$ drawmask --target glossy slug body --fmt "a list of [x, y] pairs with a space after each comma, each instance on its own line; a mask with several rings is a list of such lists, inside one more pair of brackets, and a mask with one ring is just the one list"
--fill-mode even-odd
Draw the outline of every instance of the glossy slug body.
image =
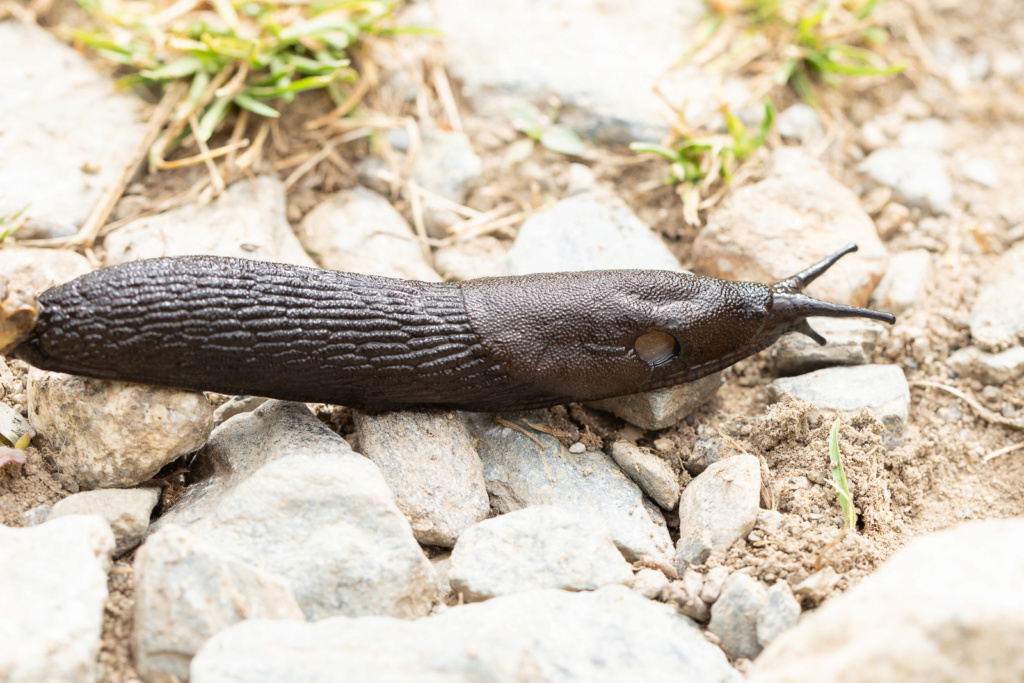
[[41, 368], [92, 377], [381, 410], [434, 406], [480, 411], [522, 409], [629, 394], [690, 381], [717, 371], [770, 345], [787, 331], [802, 331], [824, 342], [806, 323], [806, 315], [869, 317], [892, 322], [890, 315], [821, 302], [798, 292], [853, 246], [800, 274], [774, 285], [728, 281], [663, 271], [596, 271], [482, 279], [456, 283], [425, 283], [221, 257], [182, 257], [146, 260], [102, 269], [42, 293], [36, 323], [13, 350], [14, 356]]

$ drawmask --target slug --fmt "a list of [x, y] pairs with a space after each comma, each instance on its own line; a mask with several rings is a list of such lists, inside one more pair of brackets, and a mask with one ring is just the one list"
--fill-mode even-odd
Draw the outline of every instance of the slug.
[[850, 245], [799, 274], [771, 285], [728, 281], [667, 271], [613, 270], [486, 278], [455, 283], [426, 283], [222, 257], [193, 256], [152, 259], [103, 268], [46, 291], [30, 304], [10, 291], [0, 297], [0, 350], [39, 368], [97, 378], [299, 401], [340, 404], [372, 411], [432, 406], [487, 412], [524, 409], [631, 394], [692, 381], [722, 369], [773, 344], [783, 333], [802, 332], [824, 345], [825, 340], [808, 325], [807, 316], [861, 317], [894, 323], [893, 315], [812, 299], [800, 291], [857, 245]]

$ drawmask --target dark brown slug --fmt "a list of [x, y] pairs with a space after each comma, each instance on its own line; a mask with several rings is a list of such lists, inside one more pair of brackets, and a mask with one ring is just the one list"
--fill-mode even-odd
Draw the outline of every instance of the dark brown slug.
[[616, 270], [486, 278], [456, 283], [425, 283], [231, 258], [197, 256], [153, 259], [104, 268], [43, 292], [34, 307], [21, 300], [0, 315], [0, 350], [43, 369], [98, 378], [381, 410], [436, 406], [478, 411], [523, 409], [630, 394], [696, 380], [770, 346], [783, 334], [798, 331], [826, 343], [807, 323], [807, 316], [862, 317], [894, 323], [893, 315], [815, 300], [799, 292], [856, 245], [851, 245], [797, 275], [771, 285], [729, 281], [664, 271]]

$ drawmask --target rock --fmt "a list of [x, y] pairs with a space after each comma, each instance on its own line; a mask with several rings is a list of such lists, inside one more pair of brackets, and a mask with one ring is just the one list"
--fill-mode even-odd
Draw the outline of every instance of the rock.
[[690, 564], [702, 564], [711, 552], [727, 548], [735, 541], [745, 536], [754, 528], [759, 510], [761, 480], [760, 463], [756, 457], [743, 454], [711, 465], [683, 490], [679, 505], [680, 533], [676, 555], [676, 569], [681, 575]]
[[[0, 252], [0, 274], [8, 275], [17, 270], [28, 270], [31, 274], [31, 281], [38, 293], [49, 288], [69, 281], [81, 275], [91, 272], [92, 268], [88, 260], [79, 254], [70, 250], [5, 246]], [[6, 24], [0, 24], [1, 34]], [[4, 172], [0, 166], [0, 176]], [[4, 214], [0, 208], [0, 215]]]
[[933, 118], [928, 118], [918, 121], [912, 121], [904, 124], [898, 136], [899, 143], [903, 148], [929, 150], [935, 152], [945, 152], [949, 146], [949, 126], [941, 120]]
[[160, 519], [157, 528], [167, 524], [180, 525], [204, 541], [257, 569], [286, 578], [306, 618], [319, 619], [337, 615], [386, 615], [409, 618], [426, 615], [435, 594], [435, 576], [377, 467], [316, 419], [304, 405], [271, 400], [251, 413], [235, 416], [216, 429], [202, 454], [213, 473], [204, 481], [190, 487], [184, 497]]
[[722, 650], [733, 659], [742, 657], [752, 659], [758, 655], [762, 649], [757, 633], [758, 614], [767, 600], [766, 590], [758, 581], [745, 574], [736, 572], [727, 579], [718, 600], [711, 606], [711, 619], [707, 629], [720, 638]]
[[961, 376], [976, 378], [988, 384], [1000, 386], [1012, 382], [1024, 375], [1024, 346], [1015, 346], [1003, 352], [992, 354], [983, 351], [972, 345], [958, 350], [952, 353], [947, 360], [949, 367]]
[[12, 214], [24, 208], [28, 221], [19, 232], [20, 237], [57, 237], [75, 234], [105, 189], [119, 177], [146, 133], [140, 100], [94, 70], [88, 59], [34, 23], [8, 21], [0, 23], [0, 63], [7, 65], [0, 75], [0, 92], [5, 92], [0, 108], [4, 131], [0, 144], [0, 215]]
[[213, 415], [213, 423], [215, 427], [220, 425], [236, 415], [253, 411], [269, 399], [262, 397], [241, 395], [231, 397], [227, 401], [216, 408]]
[[462, 532], [488, 516], [490, 508], [481, 462], [465, 424], [452, 413], [440, 411], [409, 411], [368, 414], [356, 411], [354, 415], [356, 434], [361, 452], [377, 465], [394, 495], [399, 509], [408, 517], [415, 537], [421, 544], [453, 547]]
[[788, 393], [798, 400], [806, 401], [825, 411], [836, 411], [852, 416], [866, 407], [883, 425], [883, 442], [889, 450], [903, 444], [903, 433], [907, 420], [910, 398], [909, 387], [902, 369], [894, 365], [863, 365], [861, 366], [828, 368], [789, 378], [779, 378], [767, 386], [769, 401], [773, 403], [781, 399], [782, 393]]
[[[636, 140], [657, 142], [669, 132], [669, 124], [677, 118], [664, 101], [686, 105], [684, 118], [691, 123], [712, 114], [723, 99], [738, 108], [750, 99], [749, 89], [737, 79], [693, 66], [671, 69], [683, 52], [696, 46], [687, 44], [705, 11], [698, 3], [683, 4], [662, 0], [647, 3], [640, 13], [630, 7], [611, 5], [592, 0], [559, 0], [541, 5], [512, 3], [491, 7], [485, 17], [478, 13], [479, 6], [470, 0], [444, 0], [438, 4], [439, 27], [447, 37], [448, 69], [462, 85], [462, 93], [479, 115], [505, 117], [514, 105], [525, 100], [547, 109], [553, 94], [564, 105], [559, 121], [586, 137], [621, 146]], [[665, 96], [663, 100], [652, 90], [656, 83]], [[628, 69], [619, 56], [629, 55]]]
[[795, 140], [807, 147], [814, 147], [824, 139], [825, 133], [817, 112], [813, 107], [803, 103], [798, 103], [789, 107], [780, 113], [776, 122], [776, 128], [783, 139]]
[[686, 470], [695, 477], [705, 471], [708, 466], [725, 459], [738, 455], [742, 452], [719, 435], [710, 434], [700, 436], [696, 440], [692, 451], [685, 465]]
[[756, 629], [757, 641], [761, 647], [766, 647], [780, 635], [796, 625], [801, 613], [801, 608], [787, 582], [779, 581], [768, 589], [766, 599], [758, 611], [756, 617]]
[[705, 624], [710, 620], [710, 610], [707, 603], [700, 598], [702, 587], [702, 581], [692, 581], [693, 576], [700, 580], [700, 575], [688, 568], [683, 575], [683, 580], [674, 582], [666, 586], [661, 593], [661, 597], [667, 604], [675, 606], [678, 611], [684, 615], [691, 618], [700, 623]]
[[1011, 681], [1024, 679], [1024, 663], [1018, 649], [1024, 633], [1024, 594], [1019, 589], [1020, 567], [1024, 565], [1024, 520], [1009, 519], [966, 523], [913, 540], [876, 571], [854, 587], [806, 615], [797, 626], [775, 640], [755, 663], [749, 679], [753, 683], [841, 680], [857, 683], [881, 681]]
[[317, 256], [325, 268], [341, 271], [436, 282], [441, 279], [426, 261], [423, 248], [405, 220], [385, 198], [368, 189], [357, 187], [350, 190], [343, 190], [317, 206], [303, 219], [300, 234], [303, 245]]
[[103, 242], [107, 250], [107, 266], [153, 257], [188, 255], [209, 255], [235, 257], [315, 267], [313, 260], [307, 255], [287, 221], [285, 190], [280, 180], [272, 176], [261, 176], [235, 182], [212, 204], [205, 206], [185, 206], [154, 216], [138, 219], [108, 234]]
[[632, 586], [633, 590], [645, 598], [653, 600], [658, 598], [669, 584], [669, 579], [660, 571], [653, 569], [641, 569], [634, 575]]
[[597, 187], [597, 180], [596, 175], [590, 167], [584, 164], [578, 163], [570, 163], [568, 169], [568, 178], [567, 182], [566, 195], [570, 197], [592, 191]]
[[[519, 431], [497, 424], [487, 415], [466, 413], [467, 424], [480, 442], [478, 449], [484, 465], [484, 475], [493, 508], [503, 515], [534, 505], [569, 505], [603, 520], [618, 548], [630, 562], [644, 561], [655, 567], [672, 572], [671, 541], [663, 517], [655, 505], [646, 501], [641, 490], [625, 476], [611, 458], [601, 451], [588, 451], [578, 454], [571, 453], [552, 436], [537, 431], [532, 434], [543, 447]], [[505, 419], [514, 420], [515, 415], [506, 415]]]
[[58, 449], [55, 459], [62, 471], [72, 476], [84, 488], [130, 487], [150, 479], [166, 464], [201, 447], [212, 430], [212, 408], [203, 393], [131, 383], [91, 379], [33, 369], [29, 372], [27, 393], [29, 418], [33, 428]]
[[476, 681], [511, 683], [528, 679], [608, 683], [631, 680], [661, 683], [684, 680], [739, 683], [743, 677], [729, 666], [723, 654], [670, 608], [647, 600], [621, 586], [609, 586], [594, 592], [572, 593], [556, 590], [533, 591], [454, 608], [432, 618], [409, 622], [386, 618], [368, 619], [337, 618], [310, 624], [282, 621], [246, 621], [216, 636], [203, 647], [191, 666], [191, 683], [231, 680], [245, 682], [299, 680], [311, 683], [336, 681], [341, 671], [348, 680], [385, 681], [392, 683]]
[[640, 448], [628, 442], [620, 441], [612, 444], [609, 451], [613, 459], [634, 482], [663, 509], [673, 509], [680, 497], [680, 487], [677, 475], [667, 461], [645, 449]]
[[838, 582], [838, 576], [836, 572], [830, 565], [810, 575], [793, 589], [794, 596], [802, 600], [806, 600], [816, 604], [828, 597]]
[[861, 128], [859, 138], [860, 144], [869, 152], [889, 145], [889, 138], [883, 126], [877, 120], [869, 120]]
[[600, 519], [570, 508], [546, 505], [537, 505], [481, 522], [464, 533], [452, 553], [449, 579], [457, 595], [469, 602], [486, 600], [504, 595], [548, 588], [576, 591], [593, 590], [609, 584], [631, 585], [633, 581], [632, 569], [615, 546], [607, 529]]
[[865, 173], [875, 182], [889, 187], [899, 193], [905, 202], [911, 205], [930, 209], [938, 213], [949, 213], [953, 191], [952, 184], [945, 170], [943, 157], [933, 151], [922, 149], [883, 148], [871, 153], [859, 166], [859, 170]]
[[843, 258], [823, 277], [812, 283], [806, 290], [811, 297], [862, 307], [887, 269], [888, 255], [869, 216], [864, 212], [856, 195], [832, 177], [819, 162], [795, 148], [781, 148], [772, 153], [770, 173], [765, 180], [736, 190], [716, 209], [709, 214], [707, 225], [694, 242], [694, 269], [699, 273], [724, 279], [772, 282], [789, 277], [852, 242], [859, 244], [859, 251]]
[[725, 582], [733, 571], [731, 567], [721, 566], [710, 569], [706, 575], [703, 584], [700, 596], [702, 600], [709, 604], [713, 604], [719, 597]]
[[872, 306], [879, 310], [900, 314], [922, 302], [927, 291], [931, 284], [933, 273], [932, 257], [930, 251], [923, 249], [915, 249], [891, 255], [888, 271], [872, 295]]
[[[411, 175], [418, 185], [446, 200], [459, 204], [463, 203], [470, 188], [478, 182], [482, 174], [483, 165], [480, 157], [474, 152], [471, 141], [465, 133], [427, 128], [421, 128], [422, 137], [421, 146]], [[424, 223], [429, 234], [435, 237], [444, 237], [448, 226], [462, 219], [443, 203], [428, 195], [423, 198]]]
[[999, 184], [999, 174], [995, 165], [990, 161], [983, 159], [970, 159], [963, 163], [960, 170], [964, 177], [978, 184], [988, 188], [996, 188]]
[[175, 525], [165, 525], [150, 537], [135, 556], [135, 604], [132, 631], [132, 648], [135, 664], [140, 674], [148, 680], [170, 675], [186, 680], [190, 661], [203, 643], [212, 636], [245, 619], [304, 619], [286, 580], [253, 567]]
[[654, 430], [663, 429], [674, 425], [695, 411], [714, 397], [723, 381], [721, 373], [715, 373], [698, 380], [668, 388], [655, 390], [649, 392], [605, 399], [588, 403], [589, 407], [609, 412], [643, 429]]
[[115, 547], [113, 555], [116, 558], [136, 547], [144, 538], [149, 525], [151, 514], [159, 499], [161, 489], [154, 487], [135, 489], [112, 489], [80, 492], [57, 502], [50, 513], [49, 520], [68, 515], [98, 515], [104, 518], [110, 526], [115, 538]]
[[970, 328], [972, 339], [980, 347], [989, 351], [999, 351], [1024, 341], [1024, 296], [1007, 296], [1008, 293], [1024, 292], [1024, 242], [1020, 242], [1002, 255], [988, 273], [971, 309]]
[[27, 526], [36, 526], [45, 522], [48, 518], [52, 510], [52, 506], [48, 505], [39, 505], [23, 512], [21, 516], [25, 521]]
[[25, 529], [0, 526], [0, 602], [0, 613], [0, 670], [5, 681], [18, 682], [45, 681], [74, 683], [98, 680], [97, 666], [105, 601], [107, 597], [107, 575], [115, 540], [107, 524], [100, 517], [75, 515]]
[[457, 242], [449, 246], [439, 247], [434, 253], [434, 266], [446, 279], [459, 281], [485, 277], [505, 276], [510, 274], [507, 261], [508, 244], [490, 236], [484, 236], [465, 242]]
[[820, 346], [810, 338], [800, 334], [784, 335], [768, 352], [773, 369], [779, 374], [788, 375], [807, 372], [821, 368], [835, 366], [862, 365], [871, 363], [882, 336], [884, 329], [882, 325], [856, 318], [844, 319], [817, 318], [813, 320], [812, 327], [825, 337], [828, 342], [825, 346]]

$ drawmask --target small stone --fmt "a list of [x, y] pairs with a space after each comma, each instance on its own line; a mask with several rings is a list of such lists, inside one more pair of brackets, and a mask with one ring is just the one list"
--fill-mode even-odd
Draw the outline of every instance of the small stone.
[[641, 393], [593, 401], [586, 404], [590, 407], [609, 412], [643, 429], [658, 430], [673, 426], [691, 414], [714, 397], [723, 381], [721, 373], [715, 373], [694, 381], [672, 387]]
[[725, 583], [718, 599], [711, 607], [711, 618], [708, 629], [720, 639], [723, 652], [735, 659], [741, 657], [752, 659], [762, 651], [757, 632], [758, 616], [767, 600], [767, 593], [764, 587], [756, 580], [745, 574], [737, 572], [732, 574]]
[[369, 189], [358, 187], [339, 192], [313, 209], [303, 220], [300, 235], [303, 245], [317, 255], [325, 268], [341, 271], [425, 281], [440, 281], [440, 277], [425, 260], [423, 249], [409, 225], [388, 200]]
[[965, 162], [961, 167], [961, 172], [965, 178], [985, 187], [992, 188], [998, 187], [999, 183], [999, 175], [995, 165], [990, 161], [983, 159], [972, 159]]
[[442, 557], [434, 558], [430, 560], [434, 570], [437, 582], [437, 596], [440, 601], [445, 602], [449, 597], [453, 596], [453, 591], [450, 580], [451, 562], [451, 555], [447, 554]]
[[706, 624], [710, 619], [710, 610], [708, 606], [699, 596], [699, 591], [695, 592], [686, 586], [684, 581], [677, 581], [671, 583], [664, 588], [661, 594], [661, 598], [665, 603], [673, 606], [682, 614], [702, 624]]
[[931, 283], [933, 275], [932, 254], [926, 249], [916, 249], [891, 255], [888, 271], [872, 295], [872, 303], [876, 309], [896, 314], [900, 314], [922, 302]]
[[186, 206], [153, 216], [136, 220], [106, 235], [104, 242], [107, 252], [107, 266], [148, 258], [187, 255], [214, 255], [268, 261], [315, 267], [315, 263], [306, 253], [287, 221], [285, 191], [281, 180], [271, 176], [260, 176], [233, 183], [214, 203], [204, 206]]
[[665, 576], [663, 572], [653, 569], [642, 569], [634, 575], [632, 586], [633, 590], [644, 597], [653, 600], [658, 598], [662, 595], [662, 591], [669, 585], [669, 579]]
[[587, 450], [585, 445], [581, 442], [574, 442], [568, 449], [569, 452], [575, 454], [582, 454]]
[[884, 129], [877, 121], [872, 120], [867, 122], [861, 127], [859, 139], [862, 146], [869, 152], [889, 145], [889, 138]]
[[799, 103], [791, 106], [779, 114], [776, 123], [776, 127], [779, 133], [784, 139], [795, 140], [807, 147], [814, 147], [824, 139], [825, 132], [817, 112], [813, 107], [803, 103]]
[[720, 566], [709, 570], [705, 577], [700, 597], [708, 604], [713, 604], [719, 597], [723, 586], [726, 580], [733, 571], [730, 567]]
[[108, 595], [107, 576], [114, 547], [114, 537], [105, 521], [98, 517], [74, 515], [29, 528], [0, 527], [0, 611], [0, 667], [4, 680], [14, 682], [47, 681], [73, 683], [98, 680], [97, 661], [99, 654], [105, 601]]
[[131, 383], [91, 379], [33, 369], [29, 371], [28, 388], [29, 418], [34, 428], [46, 439], [60, 447], [55, 457], [61, 470], [70, 475], [84, 488], [132, 487], [151, 478], [166, 464], [201, 447], [212, 430], [212, 408], [203, 393]]
[[754, 528], [759, 508], [761, 480], [760, 463], [756, 457], [749, 455], [737, 455], [709, 466], [683, 490], [679, 507], [680, 528], [676, 554], [676, 569], [681, 575], [690, 564], [703, 564], [712, 551], [726, 549], [735, 541], [745, 536]]
[[698, 236], [693, 246], [694, 268], [698, 273], [729, 280], [772, 282], [789, 277], [852, 242], [859, 244], [859, 251], [843, 258], [823, 277], [813, 282], [806, 291], [812, 297], [862, 307], [887, 269], [888, 255], [869, 216], [864, 212], [856, 195], [828, 173], [820, 162], [796, 148], [784, 147], [772, 153], [770, 172], [765, 180], [736, 190], [708, 216], [707, 226]]
[[859, 366], [827, 368], [794, 377], [777, 379], [767, 386], [769, 402], [773, 403], [781, 400], [782, 393], [788, 393], [798, 400], [810, 402], [822, 411], [838, 411], [851, 417], [866, 407], [883, 425], [883, 442], [888, 450], [903, 444], [903, 434], [908, 415], [910, 399], [909, 387], [903, 371], [898, 365], [864, 365]]
[[134, 489], [112, 489], [80, 492], [58, 502], [53, 507], [49, 517], [50, 520], [67, 515], [98, 515], [104, 518], [110, 526], [115, 538], [116, 544], [113, 556], [117, 558], [139, 545], [145, 536], [152, 512], [158, 501], [161, 489], [154, 487]]
[[590, 167], [579, 163], [570, 163], [568, 170], [568, 180], [566, 192], [567, 196], [573, 196], [593, 190], [597, 183], [596, 177], [593, 171]]
[[[478, 182], [482, 174], [482, 160], [474, 151], [469, 137], [464, 132], [448, 131], [421, 127], [422, 143], [411, 176], [421, 187], [450, 201], [461, 205], [472, 186]], [[443, 204], [438, 202], [428, 195], [423, 198], [424, 219], [429, 233], [434, 236], [441, 237], [447, 226], [461, 219]]]
[[1000, 351], [1024, 341], [1024, 296], [1011, 295], [1024, 291], [1024, 241], [1005, 252], [988, 272], [971, 309], [970, 328], [972, 339], [975, 344], [988, 351]]
[[453, 245], [438, 247], [434, 253], [434, 266], [437, 272], [443, 275], [446, 280], [462, 281], [483, 277], [496, 277], [510, 275], [507, 260], [507, 254], [511, 244], [486, 235], [465, 242], [456, 241]]
[[47, 521], [53, 507], [49, 505], [39, 505], [23, 512], [21, 516], [25, 521], [27, 526], [36, 526]]
[[[880, 235], [885, 239], [890, 239], [906, 226], [910, 219], [911, 213], [909, 209], [902, 204], [895, 202], [888, 202], [875, 220], [876, 226]], [[887, 271], [891, 271], [891, 266]]]
[[819, 318], [813, 320], [812, 327], [826, 338], [828, 343], [822, 346], [803, 334], [788, 334], [772, 346], [769, 355], [773, 369], [779, 374], [786, 375], [802, 373], [825, 367], [859, 365], [871, 363], [878, 348], [884, 329], [882, 325], [859, 319], [841, 319]]
[[224, 403], [219, 406], [214, 410], [213, 421], [214, 427], [217, 427], [236, 415], [251, 412], [267, 401], [266, 397], [262, 397], [243, 395], [231, 397]]
[[678, 478], [666, 460], [628, 442], [618, 441], [611, 445], [609, 452], [613, 459], [634, 482], [663, 509], [673, 509], [680, 498], [680, 488]]
[[949, 126], [941, 120], [933, 118], [929, 118], [924, 120], [907, 122], [900, 132], [898, 140], [902, 147], [910, 149], [921, 149], [936, 152], [945, 152], [949, 146]]
[[576, 591], [593, 590], [609, 584], [632, 585], [633, 571], [615, 546], [606, 528], [600, 520], [582, 512], [557, 506], [536, 505], [481, 522], [464, 533], [452, 553], [450, 579], [453, 589], [467, 601], [474, 602], [509, 594], [548, 588]]
[[756, 633], [758, 642], [762, 647], [766, 647], [780, 635], [797, 624], [801, 612], [801, 608], [787, 582], [779, 581], [768, 589], [766, 600], [757, 613], [756, 620]]
[[947, 361], [950, 368], [961, 376], [975, 378], [987, 383], [1001, 386], [1014, 381], [1024, 375], [1024, 346], [1014, 346], [1002, 352], [993, 354], [985, 352], [974, 346], [969, 346], [955, 351], [950, 355]]
[[465, 424], [455, 414], [444, 411], [405, 411], [371, 414], [355, 411], [354, 418], [356, 435], [363, 454], [377, 465], [394, 495], [398, 507], [408, 518], [417, 541], [422, 544], [453, 547], [461, 533], [487, 517], [490, 509], [481, 462]]
[[890, 187], [901, 195], [904, 201], [913, 206], [928, 208], [938, 213], [949, 213], [953, 191], [952, 183], [944, 167], [944, 158], [935, 152], [923, 149], [884, 148], [873, 152], [859, 165], [859, 170], [865, 173], [875, 182]]
[[738, 449], [721, 436], [714, 434], [705, 434], [697, 438], [689, 458], [685, 464], [686, 470], [693, 476], [697, 476], [706, 470], [708, 466], [741, 453]]
[[828, 566], [806, 578], [793, 589], [793, 593], [796, 598], [814, 603], [819, 603], [829, 596], [838, 582], [838, 575], [832, 567]]

